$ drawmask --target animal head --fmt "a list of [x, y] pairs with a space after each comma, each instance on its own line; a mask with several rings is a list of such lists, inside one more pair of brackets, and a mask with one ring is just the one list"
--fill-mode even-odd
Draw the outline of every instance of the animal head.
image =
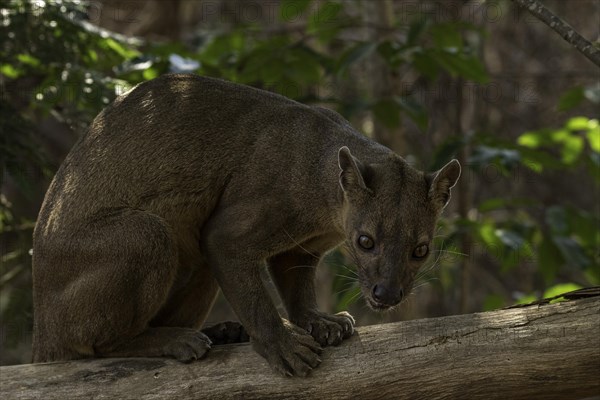
[[385, 310], [399, 304], [408, 294], [412, 288], [416, 274], [431, 253], [431, 246], [438, 217], [450, 199], [450, 191], [460, 176], [461, 168], [458, 160], [452, 160], [437, 172], [426, 174], [411, 167], [399, 156], [391, 154], [389, 158], [380, 163], [365, 164], [351, 154], [347, 147], [342, 147], [338, 154], [340, 171], [339, 183], [343, 191], [342, 222], [345, 231], [347, 247], [357, 265], [360, 288], [369, 306], [375, 310]]

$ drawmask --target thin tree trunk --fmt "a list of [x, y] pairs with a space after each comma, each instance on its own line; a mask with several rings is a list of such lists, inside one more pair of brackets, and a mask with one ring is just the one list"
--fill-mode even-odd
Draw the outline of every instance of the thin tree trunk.
[[547, 25], [561, 36], [566, 41], [574, 47], [586, 57], [598, 66], [600, 66], [600, 50], [596, 47], [588, 40], [582, 36], [571, 26], [566, 22], [546, 8], [543, 4], [536, 0], [513, 0], [513, 2], [526, 9], [535, 17]]

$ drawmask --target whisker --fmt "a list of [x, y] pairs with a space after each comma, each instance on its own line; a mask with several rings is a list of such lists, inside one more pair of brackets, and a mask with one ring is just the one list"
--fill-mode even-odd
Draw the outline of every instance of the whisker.
[[290, 239], [301, 249], [316, 259], [320, 259], [320, 257], [316, 256], [316, 255], [309, 251], [305, 248], [291, 236], [287, 230], [283, 226], [283, 230]]
[[346, 268], [344, 268], [346, 271], [350, 273], [350, 275], [345, 275], [348, 277], [352, 277], [356, 278], [358, 277], [358, 273], [350, 269]]
[[354, 303], [359, 297], [361, 293], [359, 290], [356, 294], [351, 297], [347, 303], [349, 305]]
[[414, 294], [416, 290], [422, 287], [427, 285], [431, 282], [435, 280], [439, 280], [436, 278], [431, 278], [433, 279], [429, 279], [421, 283], [420, 283], [414, 287], [413, 288], [413, 292], [412, 290], [411, 294]]
[[354, 288], [353, 287], [351, 284], [350, 286], [346, 287], [339, 291], [335, 293], [334, 292], [334, 296], [336, 296], [343, 293], [350, 291], [350, 290]]
[[303, 268], [316, 268], [316, 266], [300, 265], [301, 266], [296, 266], [288, 268], [286, 271], [289, 271], [294, 269]]
[[456, 251], [449, 250], [445, 250], [441, 249], [439, 250], [435, 250], [432, 252], [445, 253], [458, 255], [465, 256], [469, 256], [469, 254], [464, 253]]
[[335, 276], [348, 279], [348, 280], [352, 280], [353, 282], [356, 281], [355, 276], [340, 274], [334, 274], [334, 276]]

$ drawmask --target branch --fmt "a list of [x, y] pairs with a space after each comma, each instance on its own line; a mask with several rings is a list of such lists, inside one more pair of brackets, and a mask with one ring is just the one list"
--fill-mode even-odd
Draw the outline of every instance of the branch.
[[575, 29], [562, 19], [555, 15], [537, 0], [512, 0], [519, 5], [526, 9], [533, 15], [551, 28], [560, 35], [565, 40], [573, 46], [594, 63], [600, 67], [600, 50], [589, 41], [578, 33]]
[[599, 394], [600, 387], [597, 373], [600, 369], [600, 296], [551, 304], [542, 304], [490, 312], [361, 327], [353, 337], [338, 347], [326, 349], [323, 354], [323, 364], [307, 378], [284, 378], [272, 372], [267, 363], [246, 344], [214, 347], [206, 359], [188, 365], [165, 359], [102, 359], [0, 367], [0, 392], [4, 398], [17, 399], [113, 398], [136, 399], [175, 399], [284, 398], [288, 399], [313, 398], [342, 399], [348, 398], [483, 399], [544, 399], [583, 398]]

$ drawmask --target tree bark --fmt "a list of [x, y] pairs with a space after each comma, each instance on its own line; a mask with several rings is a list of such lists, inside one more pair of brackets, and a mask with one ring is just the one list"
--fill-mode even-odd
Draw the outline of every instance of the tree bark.
[[420, 399], [576, 399], [600, 394], [600, 296], [590, 298], [473, 314], [361, 327], [353, 337], [338, 347], [324, 350], [322, 365], [307, 378], [284, 378], [272, 372], [266, 362], [247, 345], [232, 345], [213, 348], [206, 359], [189, 364], [163, 359], [102, 359], [0, 367], [0, 394], [7, 399], [97, 399], [108, 398], [131, 399], [192, 399], [269, 398], [286, 399], [315, 398], [324, 399], [369, 398]]
[[519, 5], [526, 9], [534, 16], [544, 23], [560, 35], [563, 39], [569, 43], [590, 60], [598, 66], [600, 66], [600, 50], [594, 46], [591, 42], [579, 34], [573, 27], [546, 8], [543, 4], [536, 0], [512, 0]]

